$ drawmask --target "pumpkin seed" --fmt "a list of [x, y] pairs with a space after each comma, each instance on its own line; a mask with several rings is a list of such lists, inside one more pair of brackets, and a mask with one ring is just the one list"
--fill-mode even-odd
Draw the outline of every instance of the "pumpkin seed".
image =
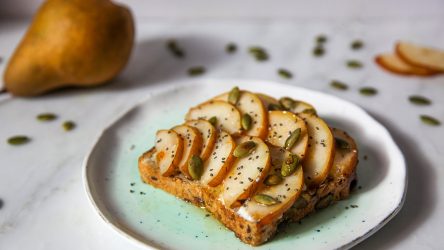
[[313, 50], [312, 52], [315, 57], [320, 57], [324, 55], [325, 53], [324, 47], [321, 45], [317, 45]]
[[317, 208], [315, 209], [320, 209], [324, 208], [328, 206], [333, 202], [334, 198], [332, 194], [330, 194], [318, 201], [315, 207]]
[[214, 116], [212, 117], [207, 121], [209, 122], [214, 126], [216, 126], [217, 122], [217, 118], [218, 117]]
[[229, 94], [228, 97], [228, 102], [234, 105], [236, 105], [240, 97], [240, 91], [238, 87], [237, 86], [233, 88], [232, 89]]
[[336, 80], [332, 80], [334, 81], [331, 81], [330, 86], [336, 89], [341, 90], [346, 90], [348, 89], [348, 85], [347, 85], [344, 83]]
[[348, 60], [346, 63], [347, 67], [355, 69], [362, 68], [363, 66], [363, 65], [360, 61], [356, 60]]
[[375, 88], [369, 87], [364, 87], [359, 90], [362, 95], [368, 96], [372, 96], [377, 94], [378, 92]]
[[268, 186], [273, 186], [278, 184], [282, 182], [283, 178], [279, 175], [273, 174], [269, 175], [268, 175], [264, 181], [264, 184]]
[[327, 37], [325, 35], [321, 34], [316, 37], [316, 41], [318, 44], [323, 43], [325, 43], [327, 41]]
[[198, 180], [201, 178], [203, 171], [203, 163], [202, 159], [199, 156], [193, 155], [189, 161], [188, 164], [188, 171], [193, 180]]
[[350, 46], [352, 48], [350, 49], [357, 50], [361, 49], [364, 45], [364, 43], [360, 40], [356, 40], [352, 42]]
[[249, 53], [258, 61], [265, 61], [269, 59], [268, 53], [267, 53], [265, 49], [262, 48], [257, 46], [254, 46], [249, 48]]
[[268, 105], [268, 109], [269, 111], [278, 110], [283, 110], [283, 107], [281, 105], [273, 103], [271, 103]]
[[416, 95], [414, 96], [410, 96], [409, 99], [410, 102], [417, 105], [425, 105], [423, 106], [430, 105], [432, 103], [428, 98], [421, 96]]
[[204, 67], [200, 66], [195, 66], [197, 67], [192, 67], [188, 69], [188, 75], [191, 76], [196, 76], [204, 74], [206, 70], [205, 69]]
[[302, 113], [309, 114], [317, 115], [316, 110], [312, 108], [308, 108], [310, 109], [306, 109], [302, 111]]
[[177, 58], [181, 58], [185, 57], [185, 53], [182, 48], [180, 48], [176, 40], [172, 39], [168, 41], [167, 42], [167, 46], [166, 44], [167, 49], [171, 52], [171, 54]]
[[253, 196], [253, 199], [258, 203], [265, 206], [269, 206], [274, 205], [280, 203], [280, 201], [268, 195], [264, 194], [257, 194]]
[[76, 126], [76, 124], [72, 121], [65, 121], [62, 125], [62, 126], [65, 131], [69, 131], [74, 129]]
[[426, 115], [421, 115], [420, 118], [423, 123], [433, 126], [438, 126], [442, 123], [440, 121], [433, 117]]
[[242, 128], [245, 130], [249, 130], [251, 127], [252, 123], [252, 119], [250, 115], [246, 113], [244, 114], [243, 115], [241, 121]]
[[292, 99], [288, 97], [283, 97], [279, 99], [279, 103], [281, 106], [282, 107], [287, 110], [291, 110], [292, 109], [296, 106], [296, 102]]
[[232, 43], [231, 43], [227, 44], [227, 45], [225, 49], [227, 53], [232, 54], [236, 52], [237, 51], [237, 47], [236, 44]]
[[40, 121], [46, 122], [47, 121], [52, 121], [56, 119], [58, 117], [55, 114], [51, 113], [42, 113], [37, 116], [37, 119]]
[[281, 171], [281, 175], [284, 177], [290, 176], [292, 174], [296, 171], [299, 161], [299, 157], [297, 155], [293, 154], [289, 154], [285, 159], [282, 164]]
[[298, 140], [300, 136], [301, 132], [301, 128], [298, 128], [294, 130], [286, 140], [284, 146], [284, 147], [286, 150], [290, 150], [295, 144]]
[[7, 140], [8, 144], [16, 146], [17, 145], [21, 145], [29, 142], [30, 140], [30, 138], [26, 136], [22, 135], [19, 135], [11, 137]]
[[278, 74], [283, 78], [287, 79], [291, 79], [293, 76], [291, 72], [285, 69], [281, 68], [279, 69], [278, 70]]
[[350, 146], [348, 142], [342, 139], [338, 138], [335, 137], [335, 144], [337, 148], [342, 149], [350, 149]]
[[308, 203], [304, 198], [300, 196], [292, 206], [292, 207], [296, 209], [300, 209], [305, 208], [308, 204]]
[[251, 141], [247, 141], [238, 145], [235, 149], [233, 153], [234, 156], [238, 158], [242, 158], [250, 154], [256, 147], [257, 146], [255, 142]]

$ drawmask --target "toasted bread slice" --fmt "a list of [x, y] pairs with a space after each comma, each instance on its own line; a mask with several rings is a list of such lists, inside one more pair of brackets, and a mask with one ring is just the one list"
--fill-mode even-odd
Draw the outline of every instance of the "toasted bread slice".
[[395, 49], [397, 54], [401, 58], [407, 63], [414, 66], [424, 68], [433, 71], [444, 72], [444, 51], [434, 48], [426, 47], [411, 43], [407, 42], [398, 42]]
[[214, 126], [209, 122], [201, 119], [202, 120], [194, 120], [186, 122], [185, 124], [191, 126], [195, 128], [200, 132], [202, 139], [202, 146], [200, 156], [203, 161], [205, 161], [210, 155], [213, 149], [217, 136], [217, 132]]
[[404, 75], [428, 76], [433, 75], [437, 73], [436, 71], [421, 67], [418, 67], [408, 63], [402, 59], [398, 54], [380, 54], [375, 57], [375, 62], [384, 69], [392, 73]]
[[191, 177], [188, 170], [188, 163], [190, 158], [194, 155], [199, 156], [202, 145], [202, 137], [200, 133], [196, 128], [186, 125], [180, 125], [173, 128], [176, 133], [179, 134], [183, 141], [183, 152], [182, 157], [178, 165], [179, 168], [182, 173], [189, 177]]

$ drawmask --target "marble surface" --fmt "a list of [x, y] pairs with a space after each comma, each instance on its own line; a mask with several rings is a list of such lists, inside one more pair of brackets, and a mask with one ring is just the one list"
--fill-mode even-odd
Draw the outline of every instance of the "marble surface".
[[[84, 192], [81, 176], [82, 160], [103, 128], [136, 103], [154, 93], [166, 82], [189, 78], [185, 72], [190, 66], [203, 65], [209, 70], [201, 77], [214, 78], [236, 78], [273, 80], [329, 93], [351, 101], [361, 106], [388, 128], [406, 157], [409, 175], [409, 189], [404, 207], [394, 219], [374, 235], [356, 247], [360, 249], [440, 249], [444, 243], [442, 236], [444, 215], [443, 153], [444, 126], [432, 127], [422, 124], [418, 117], [421, 113], [432, 115], [444, 122], [444, 76], [431, 78], [399, 77], [383, 71], [372, 62], [375, 53], [391, 51], [396, 40], [404, 39], [441, 47], [444, 43], [443, 16], [411, 20], [402, 18], [398, 19], [307, 20], [203, 21], [162, 21], [145, 19], [137, 23], [137, 42], [131, 61], [121, 76], [107, 86], [91, 89], [68, 90], [32, 99], [13, 98], [6, 94], [0, 95], [0, 189], [0, 249], [131, 249], [136, 248], [108, 228], [93, 211]], [[25, 22], [0, 22], [0, 55], [3, 59], [0, 68], [1, 73], [26, 27]], [[173, 59], [165, 49], [165, 40], [169, 38], [176, 38], [188, 53], [185, 60]], [[313, 58], [311, 54], [315, 35], [325, 33], [329, 39], [326, 45], [327, 53], [323, 58]], [[249, 56], [246, 50], [251, 44], [266, 47], [272, 60], [259, 64]], [[4, 142], [12, 134], [26, 134], [33, 138], [30, 144], [14, 148]], [[411, 106], [407, 98], [413, 94], [428, 96], [435, 103], [428, 107]], [[35, 116], [42, 112], [53, 112], [59, 115], [59, 120], [44, 124], [36, 121]], [[376, 97], [362, 97], [357, 90], [362, 86], [371, 86], [380, 90]], [[342, 92], [328, 87], [333, 78], [349, 83], [349, 90]], [[364, 69], [352, 70], [343, 65], [346, 59], [358, 59], [365, 63]], [[69, 119], [75, 121], [79, 126], [68, 134], [61, 129], [61, 122]], [[365, 48], [359, 51], [349, 50], [349, 44], [355, 37], [365, 41]], [[275, 71], [283, 66], [294, 73], [294, 79], [281, 79]], [[232, 55], [225, 54], [224, 46], [232, 41], [238, 44], [238, 52]]]

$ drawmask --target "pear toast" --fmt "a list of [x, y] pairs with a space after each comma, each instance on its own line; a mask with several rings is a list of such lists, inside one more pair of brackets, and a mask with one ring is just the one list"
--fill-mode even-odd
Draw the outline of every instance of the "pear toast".
[[[297, 222], [307, 215], [317, 210], [322, 209], [337, 201], [348, 197], [352, 188], [356, 185], [356, 168], [358, 161], [358, 150], [355, 142], [345, 131], [329, 127], [316, 113], [310, 104], [310, 113], [295, 113], [290, 98], [285, 97], [285, 106], [276, 101], [271, 112], [252, 112], [262, 107], [263, 98], [259, 95], [236, 88], [231, 91], [196, 107], [191, 109], [186, 116], [186, 125], [179, 136], [174, 132], [177, 127], [157, 133], [155, 146], [139, 157], [138, 166], [143, 182], [165, 191], [179, 198], [205, 209], [235, 234], [243, 242], [255, 246], [265, 243], [277, 232], [278, 225], [284, 221]], [[201, 130], [200, 135], [213, 139], [204, 139], [204, 143], [196, 143], [202, 148], [193, 152], [179, 152], [200, 137], [194, 133]], [[202, 128], [192, 129], [198, 119], [207, 120], [215, 127], [204, 134]], [[237, 110], [237, 103], [242, 96], [243, 110]], [[254, 132], [265, 126], [268, 134]], [[211, 103], [214, 114], [210, 113], [207, 106]], [[253, 117], [245, 118], [248, 113]], [[248, 100], [252, 101], [247, 107]], [[299, 101], [294, 100], [296, 106]]]

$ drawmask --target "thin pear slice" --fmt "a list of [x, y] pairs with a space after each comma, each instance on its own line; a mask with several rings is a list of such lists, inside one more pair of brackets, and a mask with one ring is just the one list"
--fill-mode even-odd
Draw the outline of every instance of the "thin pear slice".
[[392, 73], [404, 75], [430, 76], [437, 74], [439, 72], [429, 69], [415, 66], [406, 62], [397, 54], [386, 53], [384, 54], [380, 54], [375, 57], [375, 62], [384, 69]]
[[316, 114], [316, 109], [310, 104], [306, 102], [299, 100], [294, 100], [295, 102], [295, 106], [288, 110], [290, 111], [297, 114], [300, 113], [312, 113]]
[[232, 137], [228, 133], [224, 131], [220, 131], [218, 135], [214, 146], [209, 158], [204, 162], [204, 171], [201, 177], [201, 182], [208, 185], [213, 187], [219, 185], [223, 180], [228, 172], [233, 161], [235, 157], [232, 155], [235, 148], [236, 144]]
[[156, 134], [156, 142], [155, 146], [156, 152], [155, 160], [156, 158], [156, 163], [160, 170], [160, 173], [164, 176], [169, 176], [176, 173], [178, 167], [181, 160], [183, 151], [184, 144], [179, 134], [172, 130], [159, 130]]
[[188, 162], [190, 158], [194, 155], [199, 156], [202, 145], [202, 137], [200, 133], [196, 128], [186, 125], [180, 125], [173, 128], [176, 133], [179, 134], [183, 141], [183, 152], [182, 157], [178, 165], [181, 172], [188, 177], [191, 177], [188, 171]]
[[335, 141], [332, 132], [326, 123], [320, 118], [315, 115], [311, 114], [300, 113], [299, 115], [306, 123], [309, 137], [306, 154], [303, 160], [303, 165], [305, 180], [306, 184], [311, 187], [315, 187], [323, 182], [327, 176], [331, 168], [334, 159]]
[[401, 41], [396, 44], [395, 50], [398, 55], [406, 62], [417, 67], [425, 68], [433, 71], [444, 72], [444, 50], [440, 50], [440, 49], [422, 46], [408, 42]]
[[333, 134], [335, 138], [335, 144], [336, 142], [334, 161], [330, 171], [329, 175], [335, 178], [339, 177], [342, 178], [346, 178], [352, 175], [355, 169], [358, 159], [358, 152], [356, 144], [352, 137], [349, 136], [346, 132], [336, 128], [332, 128]]
[[[251, 127], [242, 134], [251, 136], [255, 136], [265, 140], [267, 133], [267, 109], [263, 104], [260, 98], [254, 94], [247, 91], [241, 91], [240, 96], [235, 106], [240, 112], [243, 117], [247, 113], [251, 118]], [[224, 93], [212, 99], [215, 100], [228, 101], [229, 93]]]
[[[257, 194], [267, 195], [277, 200], [277, 204], [267, 206], [260, 203], [251, 197], [239, 208], [238, 213], [245, 218], [251, 221], [258, 222], [265, 225], [270, 223], [278, 218], [280, 218], [285, 211], [294, 203], [299, 196], [303, 187], [303, 182], [304, 184], [302, 167], [300, 164], [294, 173], [289, 176], [283, 178], [281, 182], [275, 185], [269, 186], [262, 184], [256, 193]], [[271, 158], [271, 169], [270, 174], [280, 176], [281, 167], [285, 157], [289, 152], [281, 148], [270, 146]]]
[[240, 158], [236, 158], [227, 176], [223, 181], [221, 193], [219, 198], [226, 207], [235, 207], [239, 206], [241, 201], [251, 196], [255, 191], [258, 186], [263, 180], [268, 173], [270, 166], [270, 154], [268, 146], [258, 137], [243, 136], [236, 141], [239, 146], [242, 142], [253, 141], [256, 145], [255, 149], [247, 156]]
[[300, 129], [300, 133], [299, 137], [292, 147], [288, 149], [291, 153], [298, 155], [300, 159], [304, 158], [307, 149], [308, 141], [308, 137], [307, 128], [304, 121], [296, 115], [290, 112], [286, 111], [269, 111], [269, 130], [267, 138], [267, 141], [271, 144], [278, 147], [285, 147], [286, 142], [289, 137], [295, 130]]
[[239, 134], [241, 131], [241, 115], [237, 108], [227, 102], [223, 101], [208, 101], [208, 102], [201, 104], [196, 107], [190, 109], [185, 118], [187, 121], [194, 120], [202, 119], [207, 120], [211, 119], [212, 117], [216, 117], [216, 127], [226, 131], [230, 134]]
[[267, 110], [273, 110], [273, 104], [276, 107], [280, 105], [278, 100], [275, 98], [265, 94], [261, 93], [255, 93], [259, 98], [262, 102], [265, 108], [266, 106]]
[[217, 132], [214, 126], [209, 122], [205, 120], [199, 119], [201, 120], [194, 120], [186, 122], [186, 124], [195, 128], [200, 132], [202, 139], [202, 145], [200, 157], [204, 161], [209, 157], [213, 149], [217, 136]]

